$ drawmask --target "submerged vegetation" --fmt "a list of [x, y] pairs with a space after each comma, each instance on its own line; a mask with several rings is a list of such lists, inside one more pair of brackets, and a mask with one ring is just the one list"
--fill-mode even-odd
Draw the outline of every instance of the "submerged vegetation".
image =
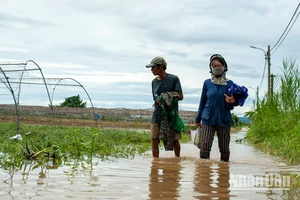
[[[151, 149], [151, 142], [148, 131], [144, 131], [123, 129], [101, 129], [93, 127], [73, 127], [61, 126], [55, 127], [47, 125], [21, 125], [22, 134], [21, 134], [22, 140], [17, 139], [19, 138], [11, 139], [10, 138], [15, 135], [15, 123], [11, 122], [12, 123], [2, 123], [0, 127], [0, 143], [1, 141], [0, 152], [4, 153], [0, 156], [0, 166], [5, 164], [8, 165], [17, 161], [28, 160], [40, 160], [38, 161], [53, 159], [61, 159], [65, 160], [76, 159], [90, 161], [94, 158], [106, 159], [113, 158], [128, 158], [133, 157], [137, 154], [142, 154]], [[182, 142], [190, 141], [190, 135], [183, 134]]]
[[275, 82], [275, 90], [265, 97], [261, 102], [257, 102], [257, 108], [255, 111], [249, 112], [247, 114], [251, 121], [250, 129], [247, 134], [247, 140], [266, 150], [287, 160], [291, 163], [300, 163], [300, 145], [300, 92], [300, 74], [299, 67], [297, 66], [295, 61], [291, 61], [283, 60], [283, 75], [277, 78]]

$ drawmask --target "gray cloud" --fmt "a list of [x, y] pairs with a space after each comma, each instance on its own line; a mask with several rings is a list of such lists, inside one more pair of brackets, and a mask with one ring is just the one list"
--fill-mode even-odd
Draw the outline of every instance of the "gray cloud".
[[[284, 0], [279, 0], [272, 3], [257, 0], [244, 2], [235, 0], [229, 3], [225, 1], [214, 0], [210, 1], [198, 0], [175, 1], [169, 0], [162, 1], [158, 0], [143, 2], [137, 0], [127, 1], [118, 0], [110, 1], [92, 1], [75, 0], [71, 2], [67, 0], [54, 0], [49, 3], [45, 1], [33, 1], [27, 2], [17, 1], [13, 4], [3, 3], [0, 15], [0, 60], [34, 60], [40, 65], [46, 77], [72, 77], [79, 80], [85, 85], [93, 100], [97, 106], [127, 107], [147, 107], [152, 105], [151, 88], [152, 73], [144, 67], [155, 56], [160, 55], [166, 58], [168, 65], [168, 72], [176, 74], [180, 77], [182, 82], [185, 98], [181, 103], [183, 108], [192, 109], [197, 108], [203, 80], [209, 77], [209, 57], [216, 52], [224, 56], [229, 66], [228, 77], [242, 85], [259, 85], [263, 74], [264, 58], [263, 53], [248, 47], [252, 45], [266, 49], [267, 45], [274, 45], [284, 29], [299, 1], [291, 0], [288, 5]], [[296, 22], [293, 28], [280, 47], [271, 57], [271, 69], [274, 74], [281, 73], [282, 59], [300, 55], [296, 44], [300, 43], [299, 35], [300, 29]], [[60, 87], [56, 92], [58, 99], [70, 94], [75, 94], [79, 92], [74, 89]], [[38, 94], [39, 89], [34, 92], [29, 89], [26, 99]], [[261, 91], [265, 91], [266, 83], [266, 77]], [[245, 109], [251, 107], [252, 102], [246, 104]], [[107, 80], [106, 84], [97, 80]], [[29, 103], [35, 100], [30, 98]]]
[[173, 55], [180, 57], [183, 57], [184, 58], [188, 56], [189, 55], [185, 52], [171, 51], [169, 51], [168, 54]]
[[51, 23], [47, 21], [43, 21], [35, 19], [33, 19], [29, 17], [22, 17], [14, 15], [0, 13], [0, 22], [3, 24], [8, 24], [7, 27], [19, 28], [21, 27], [18, 25], [11, 25], [14, 23], [22, 23], [22, 24], [31, 26], [31, 28], [38, 26], [41, 27], [56, 26], [56, 24]]

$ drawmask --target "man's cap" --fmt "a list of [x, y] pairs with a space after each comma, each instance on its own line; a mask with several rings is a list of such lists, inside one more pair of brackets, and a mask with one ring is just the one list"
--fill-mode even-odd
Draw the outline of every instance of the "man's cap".
[[164, 58], [159, 56], [158, 56], [154, 58], [153, 58], [150, 64], [146, 65], [147, 68], [151, 68], [157, 65], [162, 65], [167, 66], [167, 64]]

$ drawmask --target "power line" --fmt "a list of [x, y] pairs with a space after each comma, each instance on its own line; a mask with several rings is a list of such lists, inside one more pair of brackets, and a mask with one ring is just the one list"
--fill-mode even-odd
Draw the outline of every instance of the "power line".
[[266, 68], [267, 60], [265, 60], [264, 69], [261, 81], [259, 89], [260, 88], [262, 88], [262, 85], [264, 78]]
[[[265, 63], [264, 70], [261, 82], [260, 87], [261, 88], [263, 82], [266, 66], [267, 64], [268, 66], [268, 94], [272, 94], [271, 88], [273, 91], [273, 87], [271, 87], [271, 80], [270, 82], [271, 76], [271, 72], [270, 74], [271, 68], [270, 70], [271, 62], [270, 64], [271, 56], [271, 50], [273, 50], [276, 46], [275, 52], [282, 43], [290, 31], [297, 19], [300, 13], [299, 12], [295, 19], [295, 15], [296, 15], [300, 5], [300, 3], [298, 3], [298, 5], [290, 21], [282, 34], [274, 46], [270, 50], [270, 45], [268, 45], [268, 48], [266, 53], [263, 49], [257, 47], [251, 46], [250, 47], [252, 48], [259, 49], [263, 51], [265, 55]], [[291, 22], [293, 24], [290, 26]], [[287, 33], [285, 32], [288, 31]]]
[[[280, 41], [282, 37], [283, 37], [289, 26], [297, 12], [300, 5], [300, 3], [299, 3], [292, 17], [289, 22], [284, 31], [276, 43], [271, 49], [271, 50], [276, 47], [276, 46]], [[299, 13], [297, 16], [298, 18]], [[288, 34], [287, 32], [286, 36]]]
[[[287, 33], [276, 48], [272, 53], [273, 55], [276, 51], [280, 46], [290, 31], [297, 19], [300, 13], [300, 12], [299, 12], [292, 24]], [[272, 50], [274, 48], [273, 46]]]

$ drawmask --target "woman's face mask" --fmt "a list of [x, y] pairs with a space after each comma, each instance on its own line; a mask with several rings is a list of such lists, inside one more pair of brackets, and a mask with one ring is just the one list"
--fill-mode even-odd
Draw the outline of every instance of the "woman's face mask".
[[219, 76], [223, 74], [224, 70], [224, 66], [216, 68], [212, 68], [212, 74], [216, 75], [214, 76]]
[[216, 76], [221, 76], [223, 73], [225, 69], [225, 67], [221, 64], [223, 63], [221, 63], [217, 60], [213, 60], [211, 64], [212, 71], [212, 75], [213, 74]]

